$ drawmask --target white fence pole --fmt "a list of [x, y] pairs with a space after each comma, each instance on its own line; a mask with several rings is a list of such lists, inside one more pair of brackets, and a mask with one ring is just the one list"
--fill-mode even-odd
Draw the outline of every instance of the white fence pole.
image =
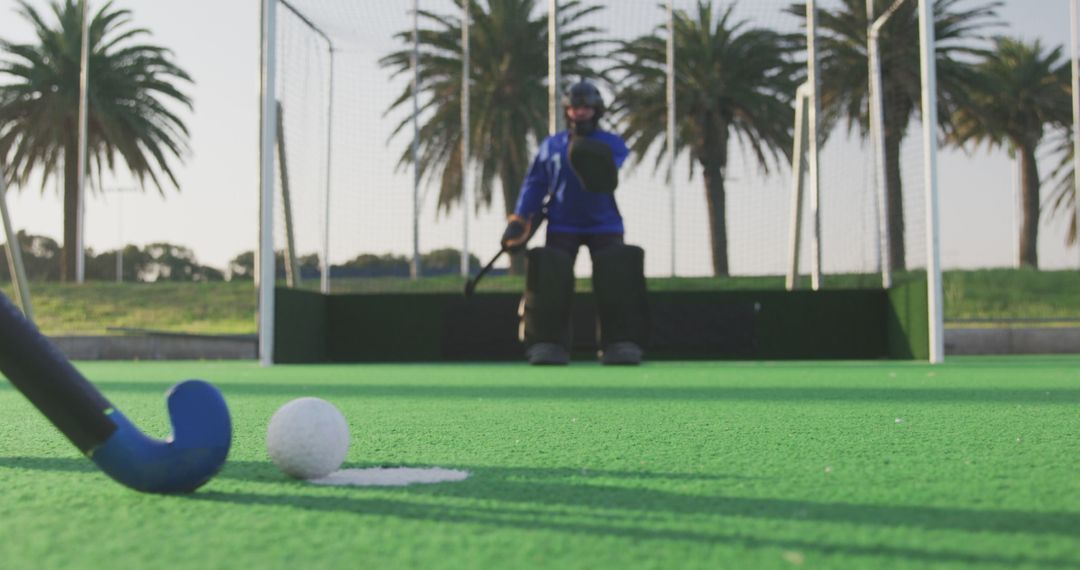
[[462, 128], [461, 181], [462, 188], [463, 234], [460, 271], [463, 278], [469, 278], [469, 224], [473, 206], [471, 198], [470, 167], [471, 144], [470, 89], [470, 0], [463, 0], [462, 26], [462, 46], [463, 52], [461, 120]]
[[79, 124], [78, 128], [77, 181], [76, 239], [74, 244], [64, 244], [68, 255], [74, 254], [76, 262], [76, 283], [83, 283], [85, 279], [85, 215], [87, 150], [88, 142], [88, 124], [89, 52], [89, 0], [82, 0], [80, 79], [79, 100]]
[[924, 175], [926, 211], [929, 339], [929, 362], [940, 363], [944, 361], [943, 295], [941, 277], [939, 237], [939, 217], [937, 163], [937, 125], [938, 121], [935, 34], [933, 12], [933, 0], [920, 0], [919, 10], [920, 26], [920, 47], [922, 62], [922, 121], [924, 144]]
[[1078, 254], [1080, 254], [1080, 7], [1078, 7], [1078, 0], [1071, 0], [1070, 6], [1072, 81], [1073, 125], [1073, 135], [1074, 199], [1075, 212], [1074, 225]]
[[669, 188], [670, 236], [670, 277], [676, 277], [677, 242], [675, 165], [676, 161], [677, 138], [676, 127], [675, 54], [675, 34], [673, 0], [667, 0], [667, 30], [668, 34], [666, 50], [667, 88], [666, 96], [667, 102], [667, 136], [668, 154], [667, 175]]
[[326, 182], [324, 200], [324, 219], [322, 251], [320, 273], [320, 291], [324, 294], [329, 294], [331, 290], [330, 272], [331, 268], [330, 255], [330, 238], [332, 185], [333, 173], [332, 169], [333, 145], [334, 107], [335, 52], [334, 45], [329, 44], [329, 89], [327, 114], [326, 175]]
[[262, 366], [272, 366], [274, 352], [275, 254], [273, 244], [275, 153], [275, 134], [277, 129], [276, 96], [276, 16], [277, 0], [262, 0], [262, 73], [261, 96], [260, 169], [259, 246], [256, 258], [256, 280], [259, 298], [259, 358]]
[[561, 61], [560, 38], [558, 20], [558, 0], [549, 0], [548, 27], [548, 88], [549, 110], [549, 135], [553, 135], [561, 130], [562, 114], [560, 107], [561, 91]]
[[413, 0], [413, 31], [412, 62], [412, 116], [413, 138], [411, 146], [412, 172], [413, 176], [412, 247], [412, 259], [410, 265], [410, 277], [414, 280], [419, 279], [421, 273], [419, 245], [420, 186], [419, 143], [419, 21], [419, 0]]
[[25, 317], [33, 322], [33, 313], [31, 299], [20, 245], [17, 238], [17, 233], [13, 225], [7, 205], [6, 195], [5, 176], [3, 169], [0, 169], [0, 222], [4, 227], [7, 249], [9, 271], [12, 277], [15, 301], [21, 308]]
[[786, 290], [792, 291], [797, 288], [798, 273], [801, 244], [802, 222], [802, 207], [805, 182], [805, 158], [807, 142], [807, 110], [809, 103], [808, 91], [810, 86], [805, 82], [796, 90], [795, 105], [795, 118], [792, 160], [792, 190], [790, 206], [791, 216], [789, 230], [789, 253], [787, 273], [785, 283]]
[[820, 113], [819, 84], [819, 56], [817, 48], [817, 13], [815, 0], [808, 0], [806, 7], [808, 62], [809, 105], [808, 110], [808, 174], [810, 186], [810, 205], [812, 216], [813, 229], [811, 253], [811, 282], [813, 290], [818, 290], [823, 286], [822, 263], [822, 245], [819, 146], [818, 130]]
[[878, 229], [880, 269], [883, 288], [889, 289], [892, 285], [891, 237], [889, 230], [890, 208], [888, 197], [886, 169], [887, 155], [885, 142], [884, 123], [885, 118], [884, 109], [882, 73], [879, 46], [880, 30], [906, 0], [898, 0], [879, 17], [875, 19], [873, 14], [874, 0], [867, 0], [867, 8], [868, 22], [872, 22], [868, 29], [868, 52], [870, 81], [869, 88], [870, 110], [870, 130], [873, 141], [875, 160], [875, 181], [878, 204]]

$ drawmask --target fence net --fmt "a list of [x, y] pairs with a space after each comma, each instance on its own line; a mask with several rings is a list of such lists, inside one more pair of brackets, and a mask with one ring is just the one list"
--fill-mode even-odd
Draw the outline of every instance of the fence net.
[[[547, 2], [536, 0], [491, 0], [471, 4], [469, 58], [472, 141], [469, 191], [476, 195], [475, 210], [463, 208], [460, 184], [462, 5], [452, 0], [419, 0], [420, 58], [419, 121], [423, 175], [417, 190], [419, 209], [413, 206], [411, 63], [413, 20], [412, 3], [291, 0], [277, 3], [277, 90], [282, 120], [279, 134], [275, 250], [296, 252], [297, 286], [316, 287], [325, 261], [329, 261], [331, 291], [390, 289], [430, 290], [460, 284], [461, 251], [467, 247], [472, 270], [497, 253], [507, 213], [507, 197], [515, 197], [524, 171], [501, 167], [495, 158], [524, 148], [526, 165], [547, 128]], [[678, 31], [675, 44], [678, 132], [689, 139], [700, 101], [716, 106], [733, 121], [750, 121], [749, 130], [729, 129], [722, 169], [725, 212], [720, 227], [711, 227], [706, 174], [712, 151], [697, 140], [682, 140], [670, 184], [666, 174], [666, 108], [652, 114], [655, 142], [626, 165], [616, 197], [625, 222], [627, 241], [645, 247], [648, 277], [773, 277], [778, 284], [787, 270], [791, 244], [792, 176], [790, 143], [794, 114], [764, 114], [744, 105], [773, 96], [795, 105], [795, 93], [739, 92], [754, 79], [725, 72], [718, 52], [744, 35], [767, 29], [795, 46], [786, 57], [795, 63], [806, 61], [804, 19], [798, 6], [779, 0], [734, 3], [674, 0], [675, 17], [690, 29], [710, 31], [711, 46]], [[864, 124], [841, 115], [823, 122], [820, 149], [821, 257], [826, 286], [880, 284], [879, 198], [874, 181], [876, 158]], [[638, 62], [637, 75], [627, 70], [629, 43], [650, 37], [667, 42], [667, 8], [654, 0], [560, 2], [563, 87], [589, 73], [600, 85], [607, 101], [623, 111], [606, 117], [603, 127], [624, 134], [631, 118], [650, 114], [624, 95], [630, 86], [657, 76], [641, 73], [640, 66], [664, 69], [665, 61]], [[899, 143], [900, 209], [893, 205], [892, 218], [903, 215], [904, 270], [925, 267], [922, 147], [916, 108]], [[823, 118], [831, 114], [826, 91], [847, 82], [829, 74], [868, 77], [864, 69], [844, 69], [821, 63]], [[809, 273], [812, 231], [807, 184], [804, 201], [799, 273]], [[788, 143], [761, 143], [765, 155], [755, 153], [754, 135], [782, 122]], [[718, 271], [714, 251], [718, 231], [726, 235], [727, 272]], [[419, 279], [409, 279], [414, 247], [414, 217], [421, 257]], [[819, 10], [843, 10], [851, 2], [819, 1]], [[577, 276], [589, 276], [589, 256], [579, 255]], [[506, 124], [506, 105], [525, 118], [518, 124]], [[805, 65], [788, 77], [793, 87], [805, 77]], [[821, 38], [836, 38], [837, 31], [822, 27]], [[857, 280], [828, 278], [838, 274], [862, 276]], [[494, 273], [510, 271], [505, 257]], [[284, 275], [287, 257], [281, 256], [278, 274]], [[899, 67], [884, 62], [886, 76]]]

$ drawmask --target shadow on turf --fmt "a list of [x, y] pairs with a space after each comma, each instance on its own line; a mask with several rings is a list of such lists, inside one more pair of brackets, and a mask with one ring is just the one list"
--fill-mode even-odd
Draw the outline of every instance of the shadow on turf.
[[[1080, 404], [1080, 389], [1033, 390], [1001, 389], [961, 389], [809, 387], [748, 387], [726, 386], [704, 387], [645, 387], [589, 386], [457, 385], [436, 384], [414, 385], [372, 384], [261, 383], [215, 382], [225, 395], [245, 395], [299, 397], [303, 396], [424, 399], [560, 400], [675, 401], [844, 402], [874, 403], [880, 402], [929, 403], [979, 403], [1069, 405]], [[101, 383], [101, 388], [107, 392], [164, 393], [162, 384], [120, 381]]]
[[[1023, 511], [818, 502], [805, 500], [685, 494], [646, 486], [662, 480], [715, 482], [733, 477], [629, 471], [451, 466], [474, 474], [465, 482], [397, 488], [320, 488], [287, 478], [267, 461], [229, 461], [219, 479], [282, 485], [304, 492], [295, 494], [215, 491], [213, 485], [187, 497], [191, 500], [281, 507], [433, 521], [481, 524], [642, 539], [681, 540], [711, 543], [734, 543], [755, 547], [770, 547], [942, 562], [1032, 564], [1059, 567], [1078, 567], [1080, 560], [1010, 557], [975, 553], [927, 551], [903, 548], [774, 541], [742, 536], [659, 528], [680, 520], [680, 516], [728, 518], [959, 531], [979, 533], [1080, 536], [1080, 513], [1062, 512], [1043, 513]], [[0, 469], [15, 469], [72, 472], [97, 472], [89, 461], [73, 458], [0, 457]], [[416, 497], [460, 499], [498, 506], [473, 507], [456, 502], [448, 504], [416, 503]], [[359, 469], [372, 465], [348, 465]], [[387, 493], [401, 497], [387, 499]]]
[[[701, 518], [691, 519], [673, 515], [725, 517], [706, 523], [715, 528], [738, 529], [738, 519], [763, 519], [797, 523], [808, 522], [1003, 533], [1052, 534], [1070, 537], [1080, 535], [1080, 515], [1073, 513], [1046, 513], [843, 504], [779, 499], [711, 497], [613, 485], [612, 480], [663, 479], [669, 475], [631, 472], [590, 472], [582, 475], [581, 470], [473, 467], [453, 466], [474, 473], [465, 482], [397, 488], [318, 488], [287, 479], [266, 462], [238, 462], [221, 475], [226, 478], [291, 484], [304, 493], [290, 494], [215, 491], [210, 489], [189, 496], [194, 501], [294, 509], [435, 522], [469, 524], [638, 540], [687, 541], [708, 544], [730, 544], [745, 548], [776, 548], [824, 554], [896, 558], [908, 561], [1077, 568], [1080, 560], [1074, 559], [1000, 555], [978, 552], [930, 550], [882, 545], [845, 544], [762, 538], [739, 532], [725, 533], [669, 528], [683, 524], [701, 524]], [[449, 498], [481, 501], [482, 506], [453, 503], [416, 502], [417, 498]], [[589, 483], [588, 478], [604, 480], [604, 484]], [[387, 492], [400, 498], [387, 498]]]

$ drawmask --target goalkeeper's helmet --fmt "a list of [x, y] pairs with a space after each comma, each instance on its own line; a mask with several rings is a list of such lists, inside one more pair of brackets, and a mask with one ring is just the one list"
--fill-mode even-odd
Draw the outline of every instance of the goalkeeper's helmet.
[[600, 92], [595, 85], [588, 81], [583, 80], [570, 86], [564, 94], [562, 102], [565, 110], [571, 107], [590, 107], [594, 109], [595, 113], [595, 119], [599, 119], [604, 113], [606, 109], [602, 96]]
[[564, 113], [573, 107], [588, 107], [594, 109], [594, 115], [589, 121], [581, 123], [576, 122], [567, 114], [568, 125], [575, 134], [586, 135], [595, 130], [606, 109], [601, 93], [590, 81], [582, 80], [568, 87], [562, 99]]

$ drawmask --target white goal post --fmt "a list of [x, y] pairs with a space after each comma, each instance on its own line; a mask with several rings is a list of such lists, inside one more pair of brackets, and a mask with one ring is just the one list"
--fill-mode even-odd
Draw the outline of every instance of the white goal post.
[[[347, 291], [369, 277], [353, 259], [391, 257], [413, 281], [430, 275], [421, 262], [421, 239], [432, 253], [439, 247], [461, 257], [460, 273], [468, 273], [473, 253], [486, 258], [505, 222], [497, 201], [509, 201], [481, 183], [477, 162], [489, 144], [483, 132], [463, 131], [460, 158], [460, 203], [441, 195], [430, 165], [420, 171], [418, 144], [424, 145], [433, 111], [427, 88], [436, 83], [420, 69], [433, 53], [425, 34], [460, 26], [461, 44], [450, 49], [449, 57], [461, 57], [460, 124], [484, 120], [482, 27], [469, 28], [470, 16], [452, 2], [424, 6], [417, 0], [398, 5], [318, 2], [314, 0], [262, 0], [259, 238], [255, 261], [259, 306], [259, 355], [264, 366], [274, 362], [274, 288], [279, 269], [276, 254], [285, 253], [285, 279], [293, 285], [312, 284], [317, 270], [322, 293]], [[825, 289], [826, 273], [837, 276], [828, 287], [848, 287], [839, 274], [851, 274], [864, 286], [880, 272], [883, 287], [892, 285], [889, 260], [882, 172], [867, 180], [871, 164], [881, 165], [880, 127], [863, 143], [858, 136], [838, 134], [836, 146], [821, 142], [834, 127], [821, 118], [816, 14], [830, 8], [829, 0], [807, 0], [807, 82], [797, 100], [796, 148], [791, 163], [761, 168], [739, 143], [732, 143], [731, 164], [722, 171], [720, 228], [711, 228], [706, 199], [717, 185], [706, 187], [690, 153], [658, 157], [656, 147], [641, 151], [644, 167], [629, 171], [618, 203], [627, 216], [627, 238], [641, 243], [651, 254], [648, 276], [719, 277], [757, 276], [786, 278], [789, 289], [798, 285], [799, 247], [808, 261], [812, 289]], [[933, 86], [933, 25], [923, 21], [923, 136], [903, 151], [909, 171], [908, 215], [915, 219], [908, 234], [914, 267], [928, 270], [932, 361], [940, 361], [941, 327], [940, 270], [937, 251], [936, 142], [931, 117], [936, 114]], [[674, 111], [679, 80], [676, 47], [676, 24], [699, 7], [689, 0], [596, 1], [606, 9], [618, 6], [618, 19], [608, 12], [562, 25], [603, 26], [606, 35], [589, 57], [611, 63], [610, 44], [667, 34], [653, 68], [662, 100], [657, 106], [657, 138], [673, 149], [684, 131]], [[536, 18], [548, 18], [548, 130], [561, 129], [561, 87], [582, 73], [572, 45], [562, 46], [560, 16], [574, 11], [565, 4], [552, 0], [537, 3]], [[802, 29], [803, 13], [791, 14], [789, 1], [740, 3], [731, 21], [788, 35]], [[807, 186], [810, 223], [803, 223], [802, 187]], [[722, 264], [709, 255], [711, 249], [730, 248]], [[611, 80], [601, 88], [615, 101], [619, 86]], [[413, 138], [387, 136], [395, 126]], [[930, 0], [898, 0], [918, 3], [928, 15]], [[484, 205], [478, 196], [482, 184], [490, 202]], [[791, 221], [790, 252], [784, 227]], [[880, 123], [881, 109], [875, 109], [873, 123]], [[421, 33], [418, 19], [429, 27]]]
[[[929, 362], [938, 364], [944, 360], [943, 296], [941, 278], [937, 154], [937, 126], [938, 112], [934, 26], [933, 19], [933, 0], [896, 0], [881, 16], [874, 15], [874, 0], [867, 0], [868, 28], [867, 32], [870, 73], [870, 130], [875, 166], [874, 184], [878, 208], [878, 258], [883, 288], [892, 286], [887, 225], [889, 214], [885, 190], [885, 156], [882, 75], [877, 41], [880, 30], [904, 2], [917, 2], [920, 27], [922, 159], [924, 192], [929, 348]], [[821, 216], [818, 183], [818, 149], [820, 140], [817, 134], [819, 116], [816, 11], [816, 0], [807, 0], [807, 83], [800, 87], [796, 100], [795, 144], [792, 162], [792, 189], [790, 235], [786, 288], [791, 291], [797, 287], [803, 215], [802, 198], [805, 177], [809, 176], [812, 231], [811, 260], [811, 285], [814, 290], [820, 289], [823, 278], [821, 274]]]
[[15, 302], [22, 310], [28, 320], [33, 321], [32, 303], [20, 245], [17, 238], [17, 233], [13, 225], [8, 207], [6, 182], [4, 169], [0, 166], [0, 222], [3, 226], [6, 240], [6, 248], [9, 271], [12, 279]]

